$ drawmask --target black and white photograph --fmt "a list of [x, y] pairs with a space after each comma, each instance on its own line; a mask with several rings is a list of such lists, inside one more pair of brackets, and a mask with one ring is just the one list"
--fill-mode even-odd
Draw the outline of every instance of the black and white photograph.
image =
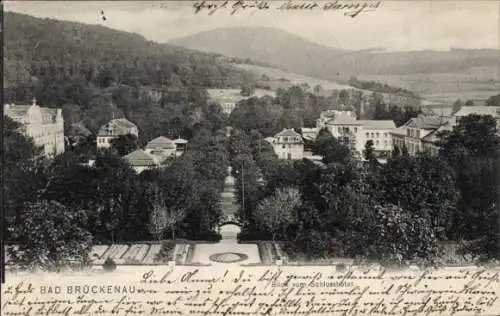
[[500, 314], [500, 185], [500, 1], [3, 1], [2, 26], [3, 53], [2, 186], [2, 315], [436, 315], [491, 316]]

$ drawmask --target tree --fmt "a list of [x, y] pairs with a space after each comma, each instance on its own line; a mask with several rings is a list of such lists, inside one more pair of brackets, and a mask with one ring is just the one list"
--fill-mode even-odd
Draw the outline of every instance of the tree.
[[300, 205], [301, 201], [299, 190], [295, 188], [284, 188], [282, 189], [278, 189], [274, 195], [263, 200], [256, 210], [255, 217], [256, 221], [263, 227], [271, 231], [273, 243], [275, 241], [276, 235], [279, 229], [283, 229], [283, 237], [286, 237], [286, 228], [294, 221], [296, 208]]
[[137, 138], [136, 136], [131, 134], [126, 134], [128, 135], [120, 135], [118, 138], [111, 140], [111, 147], [116, 150], [119, 155], [122, 156], [126, 155], [132, 152], [137, 149]]
[[153, 237], [159, 241], [161, 240], [164, 234], [165, 230], [167, 226], [167, 212], [164, 199], [160, 194], [158, 189], [159, 188], [155, 187], [150, 194], [151, 194], [150, 200], [151, 208], [149, 212], [149, 223], [148, 227], [150, 232]]
[[370, 166], [370, 168], [376, 168], [378, 165], [379, 164], [375, 154], [373, 144], [374, 146], [373, 140], [368, 140], [365, 145], [365, 148], [363, 153], [364, 157], [368, 162]]
[[313, 153], [319, 155], [323, 156], [323, 162], [327, 164], [334, 162], [344, 163], [351, 160], [351, 154], [349, 148], [340, 143], [338, 140], [333, 137], [327, 129], [322, 129], [319, 133], [313, 145]]
[[85, 217], [85, 212], [78, 210], [70, 210], [60, 203], [52, 201], [42, 201], [34, 203], [26, 203], [22, 222], [11, 229], [13, 238], [20, 247], [16, 250], [11, 252], [10, 254], [14, 263], [24, 268], [41, 268], [47, 270], [52, 270], [61, 268], [74, 263], [83, 264], [88, 263], [88, 255], [91, 249], [92, 243], [92, 235], [84, 229]]
[[432, 262], [436, 257], [438, 250], [438, 240], [433, 230], [432, 225], [426, 218], [397, 206], [388, 204], [389, 205], [379, 205], [374, 208], [369, 233], [368, 244], [360, 245], [369, 248], [370, 256], [386, 262], [403, 263], [412, 260], [419, 259], [425, 262]]
[[21, 219], [21, 215], [24, 209], [23, 203], [30, 201], [35, 201], [41, 189], [45, 187], [46, 181], [46, 177], [45, 173], [47, 162], [41, 154], [41, 148], [36, 147], [32, 139], [25, 136], [22, 132], [22, 128], [21, 124], [7, 116], [4, 116], [3, 146], [4, 160], [0, 161], [0, 166], [4, 171], [4, 178], [5, 218], [8, 222], [12, 221], [20, 223]]
[[449, 134], [445, 136], [441, 144], [440, 155], [445, 158], [455, 171], [456, 175], [456, 186], [460, 193], [460, 197], [453, 221], [453, 229], [455, 233], [455, 238], [463, 238], [469, 240], [480, 240], [481, 248], [477, 251], [492, 256], [498, 247], [499, 229], [497, 204], [498, 205], [498, 175], [497, 171], [499, 158], [500, 140], [497, 131], [496, 120], [491, 116], [470, 115], [461, 119]]
[[485, 103], [486, 106], [500, 106], [500, 94], [496, 94], [498, 95], [494, 95], [488, 98]]

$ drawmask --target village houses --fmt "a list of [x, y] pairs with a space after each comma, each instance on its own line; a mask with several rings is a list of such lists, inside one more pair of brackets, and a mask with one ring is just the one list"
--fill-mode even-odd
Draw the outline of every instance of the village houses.
[[4, 114], [21, 124], [23, 134], [33, 139], [34, 144], [42, 149], [45, 156], [49, 157], [53, 157], [64, 152], [65, 148], [64, 122], [61, 108], [52, 108], [42, 107], [36, 104], [36, 100], [34, 98], [31, 105], [4, 104]]
[[393, 129], [392, 135], [394, 146], [401, 150], [405, 148], [410, 155], [414, 155], [420, 152], [427, 152], [434, 155], [438, 154], [439, 150], [439, 142], [445, 133], [453, 130], [454, 126], [459, 123], [460, 119], [472, 114], [481, 115], [490, 115], [497, 119], [497, 123], [500, 123], [500, 107], [486, 106], [464, 106], [454, 114], [451, 113], [451, 108], [424, 108], [420, 114], [416, 117], [411, 119], [400, 127]]

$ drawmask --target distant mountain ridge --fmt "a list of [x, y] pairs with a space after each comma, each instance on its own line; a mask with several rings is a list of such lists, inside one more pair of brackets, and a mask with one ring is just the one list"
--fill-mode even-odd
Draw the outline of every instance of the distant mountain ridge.
[[494, 66], [498, 64], [500, 50], [488, 49], [452, 49], [448, 51], [434, 51], [430, 50], [403, 52], [383, 52], [378, 48], [359, 51], [350, 51], [326, 47], [280, 29], [256, 27], [234, 27], [202, 32], [194, 35], [174, 40], [168, 43], [175, 45], [205, 52], [211, 52], [238, 58], [244, 58], [273, 65], [293, 72], [330, 80], [345, 81], [351, 77], [366, 74], [404, 74], [463, 71], [472, 67]]

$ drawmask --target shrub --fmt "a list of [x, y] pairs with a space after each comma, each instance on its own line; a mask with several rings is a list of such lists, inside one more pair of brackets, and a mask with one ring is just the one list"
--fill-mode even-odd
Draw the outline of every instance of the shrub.
[[116, 264], [114, 260], [108, 257], [103, 264], [103, 269], [106, 271], [112, 271], [116, 270]]

